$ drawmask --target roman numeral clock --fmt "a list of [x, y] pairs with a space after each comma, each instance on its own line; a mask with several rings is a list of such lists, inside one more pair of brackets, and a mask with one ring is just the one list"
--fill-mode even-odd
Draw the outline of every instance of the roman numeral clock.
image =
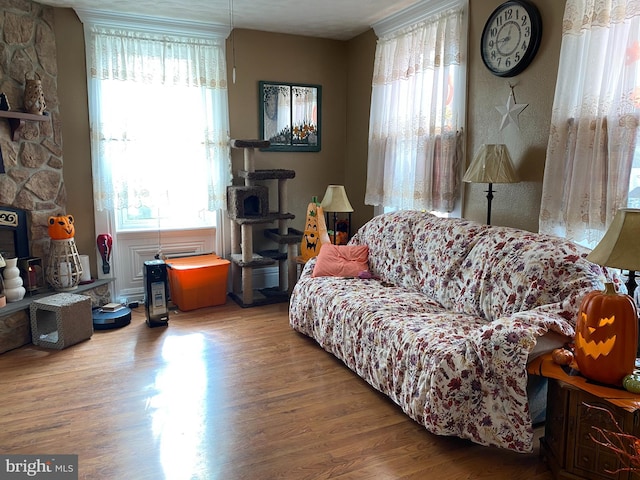
[[510, 0], [498, 6], [489, 17], [483, 29], [481, 40], [481, 54], [484, 64], [494, 75], [502, 77], [511, 77], [519, 74], [531, 63], [537, 52], [542, 37], [542, 21], [538, 8], [531, 2], [527, 0]]

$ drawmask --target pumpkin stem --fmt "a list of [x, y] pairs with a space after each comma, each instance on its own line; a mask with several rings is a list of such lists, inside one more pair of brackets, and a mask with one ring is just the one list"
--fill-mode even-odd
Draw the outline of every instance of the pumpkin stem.
[[603, 293], [606, 295], [617, 295], [617, 292], [613, 283], [611, 282], [606, 282], [605, 285], [605, 289]]

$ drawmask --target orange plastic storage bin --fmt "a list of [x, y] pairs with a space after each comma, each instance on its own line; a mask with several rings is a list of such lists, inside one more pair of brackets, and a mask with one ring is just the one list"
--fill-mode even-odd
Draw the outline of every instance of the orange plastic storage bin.
[[180, 310], [185, 311], [206, 307], [225, 304], [226, 300], [228, 271], [230, 262], [214, 254], [209, 254], [197, 256], [169, 259], [165, 261], [168, 268], [168, 272], [171, 298]]

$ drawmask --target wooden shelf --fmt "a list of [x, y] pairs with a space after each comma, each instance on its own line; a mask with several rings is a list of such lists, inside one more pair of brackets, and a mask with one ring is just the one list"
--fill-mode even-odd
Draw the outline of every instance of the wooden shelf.
[[25, 121], [36, 121], [41, 122], [49, 120], [50, 116], [46, 112], [41, 115], [15, 111], [4, 111], [0, 110], [0, 118], [7, 118], [11, 131], [11, 137], [13, 141], [17, 141], [19, 138], [19, 133], [23, 126]]

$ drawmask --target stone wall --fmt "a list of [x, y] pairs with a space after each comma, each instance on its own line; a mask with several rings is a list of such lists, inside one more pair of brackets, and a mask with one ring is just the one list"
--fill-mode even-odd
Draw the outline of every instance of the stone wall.
[[29, 235], [32, 255], [46, 260], [49, 248], [49, 238], [47, 234], [47, 221], [49, 216], [66, 212], [66, 193], [63, 180], [62, 136], [59, 115], [59, 105], [57, 91], [57, 66], [53, 8], [25, 0], [0, 0], [0, 89], [7, 97], [12, 110], [22, 110], [25, 78], [37, 74], [42, 82], [49, 121], [40, 122], [26, 121], [16, 142], [12, 141], [8, 121], [0, 117], [0, 143], [6, 174], [0, 174], [0, 205], [11, 206], [28, 211]]
[[[0, 144], [6, 174], [0, 174], [0, 205], [27, 210], [31, 256], [41, 257], [45, 265], [49, 249], [47, 222], [49, 216], [66, 212], [66, 193], [63, 180], [62, 136], [59, 115], [59, 104], [57, 92], [57, 64], [53, 8], [26, 0], [0, 0], [0, 91], [6, 94], [11, 110], [22, 110], [26, 75], [33, 79], [36, 73], [42, 82], [45, 98], [48, 121], [38, 122], [26, 121], [16, 141], [12, 140], [8, 121], [0, 117]], [[0, 317], [0, 353], [31, 342], [31, 336], [28, 309]]]

